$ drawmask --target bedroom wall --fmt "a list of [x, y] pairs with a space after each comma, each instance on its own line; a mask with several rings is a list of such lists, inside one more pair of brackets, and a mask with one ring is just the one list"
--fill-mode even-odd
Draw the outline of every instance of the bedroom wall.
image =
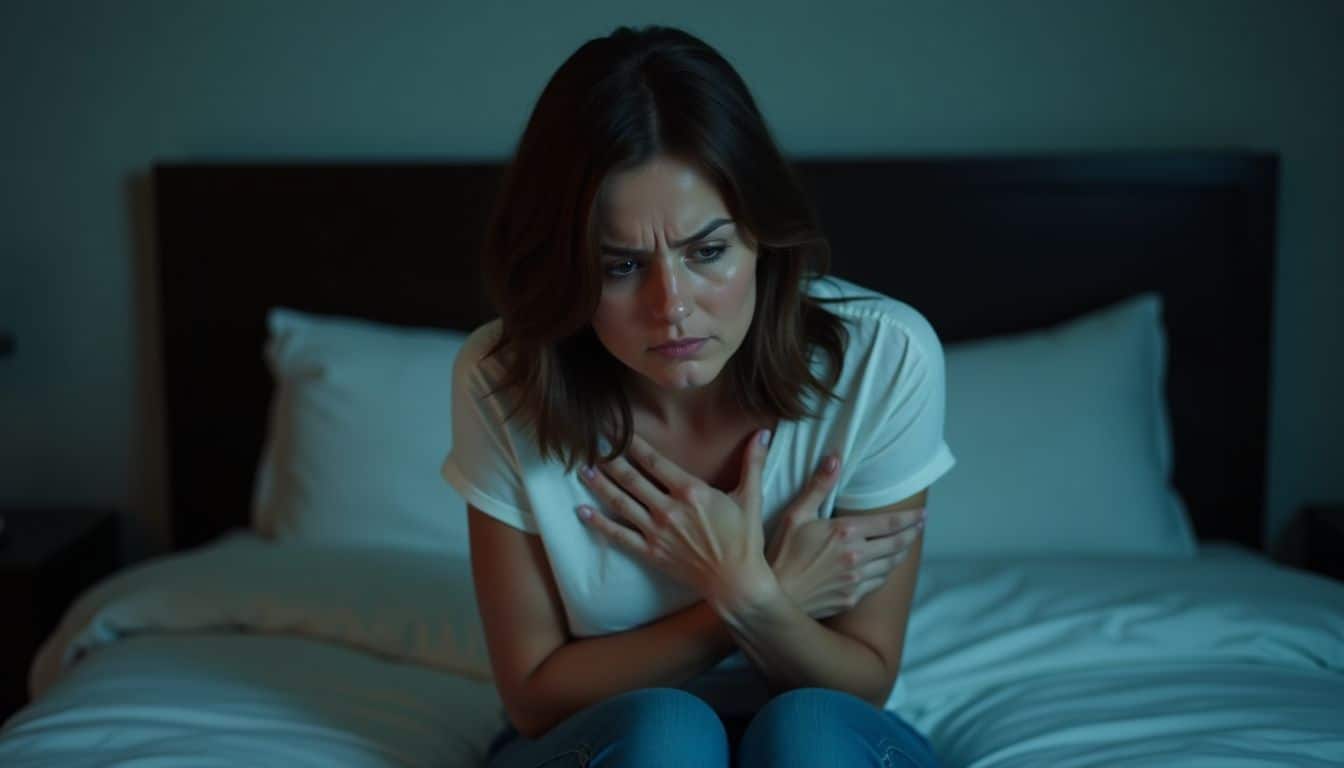
[[1344, 338], [1344, 98], [1344, 4], [1331, 0], [1274, 3], [1252, 0], [1107, 2], [754, 2], [430, 3], [283, 2], [183, 3], [172, 1], [77, 2], [7, 2], [0, 14], [0, 143], [0, 328], [17, 332], [17, 356], [0, 360], [0, 504], [106, 503], [125, 510], [125, 554], [135, 560], [166, 547], [154, 284], [141, 255], [148, 250], [143, 176], [155, 161], [231, 157], [504, 157], [548, 75], [578, 44], [622, 24], [679, 24], [721, 49], [743, 74], [786, 151], [795, 154], [862, 154], [882, 152], [1003, 152], [1087, 148], [1246, 147], [1283, 153], [1268, 499], [1274, 531], [1307, 499], [1344, 499]]

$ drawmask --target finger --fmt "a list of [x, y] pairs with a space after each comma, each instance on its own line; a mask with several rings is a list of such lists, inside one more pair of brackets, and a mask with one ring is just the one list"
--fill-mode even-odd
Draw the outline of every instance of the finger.
[[890, 511], [874, 515], [859, 516], [855, 530], [861, 533], [866, 538], [876, 538], [885, 537], [900, 533], [923, 522], [926, 516], [924, 508], [916, 508]]
[[860, 581], [866, 581], [875, 579], [884, 578], [889, 574], [896, 564], [896, 557], [883, 557], [865, 564], [856, 569], [856, 572]]
[[794, 523], [817, 518], [818, 509], [836, 481], [840, 464], [838, 457], [831, 455], [825, 457], [811, 478], [804, 492], [790, 510]]
[[583, 504], [579, 509], [579, 517], [587, 527], [594, 529], [622, 548], [633, 554], [646, 556], [648, 548], [647, 540], [637, 532], [611, 519], [606, 515]]
[[906, 549], [888, 557], [884, 557], [863, 565], [861, 570], [856, 570], [855, 575], [861, 581], [871, 578], [878, 578], [877, 574], [882, 574], [882, 578], [886, 578], [895, 568], [910, 557], [910, 550]]
[[602, 471], [618, 487], [627, 492], [648, 511], [667, 509], [669, 497], [658, 488], [637, 468], [622, 456], [618, 456], [602, 466]]
[[656, 480], [666, 488], [689, 488], [699, 481], [676, 464], [660, 454], [647, 442], [637, 434], [633, 434], [628, 452], [634, 460]]
[[899, 552], [875, 559], [862, 564], [856, 568], [855, 572], [860, 580], [884, 578], [897, 566], [909, 557], [909, 547]]
[[745, 499], [760, 499], [761, 475], [771, 435], [770, 430], [759, 430], [748, 443], [743, 461], [738, 491]]
[[603, 503], [641, 531], [648, 531], [651, 526], [651, 520], [647, 511], [617, 485], [602, 471], [589, 467], [579, 473], [584, 482]]
[[925, 522], [921, 520], [906, 528], [900, 533], [866, 540], [857, 548], [861, 551], [860, 563], [901, 554], [911, 548], [922, 532]]
[[858, 586], [858, 603], [867, 597], [867, 595], [881, 588], [886, 582], [885, 574], [883, 577], [863, 581]]

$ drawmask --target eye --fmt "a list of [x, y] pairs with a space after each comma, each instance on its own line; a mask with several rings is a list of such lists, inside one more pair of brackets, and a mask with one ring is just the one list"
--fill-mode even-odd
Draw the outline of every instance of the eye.
[[619, 262], [613, 262], [609, 264], [605, 270], [606, 275], [615, 278], [620, 278], [625, 277], [633, 273], [637, 267], [636, 263], [632, 259]]
[[696, 261], [700, 263], [706, 263], [716, 261], [727, 250], [727, 246], [710, 246], [698, 249], [697, 253], [698, 257]]

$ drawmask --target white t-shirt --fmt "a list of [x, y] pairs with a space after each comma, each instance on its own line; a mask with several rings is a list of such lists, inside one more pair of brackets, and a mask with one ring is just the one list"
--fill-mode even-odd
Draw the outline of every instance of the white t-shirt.
[[[898, 502], [925, 489], [956, 463], [944, 440], [945, 380], [943, 350], [931, 325], [911, 306], [831, 276], [806, 284], [811, 296], [865, 296], [863, 300], [821, 305], [846, 321], [849, 337], [834, 400], [826, 399], [818, 418], [780, 422], [770, 442], [762, 476], [764, 540], [769, 543], [780, 511], [802, 491], [824, 456], [833, 452], [842, 457], [840, 478], [820, 510], [828, 518], [834, 508], [865, 511]], [[441, 468], [443, 477], [475, 508], [516, 528], [541, 537], [566, 614], [570, 632], [577, 637], [597, 636], [636, 628], [699, 601], [699, 595], [627, 553], [584, 524], [576, 515], [579, 504], [604, 508], [577, 476], [554, 459], [543, 462], [521, 411], [506, 423], [507, 405], [500, 395], [484, 398], [503, 376], [498, 360], [481, 358], [498, 337], [501, 322], [497, 319], [473, 331], [454, 362], [452, 448]], [[768, 701], [764, 678], [739, 650], [683, 687], [702, 696], [724, 714], [748, 714]], [[815, 372], [826, 370], [826, 356], [818, 350], [812, 358]], [[899, 679], [886, 708], [893, 706], [905, 695]]]

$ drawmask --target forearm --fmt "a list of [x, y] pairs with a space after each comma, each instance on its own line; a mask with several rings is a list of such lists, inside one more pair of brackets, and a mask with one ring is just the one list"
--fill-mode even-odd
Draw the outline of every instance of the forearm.
[[734, 639], [723, 619], [703, 600], [638, 629], [572, 641], [551, 653], [526, 682], [527, 722], [518, 731], [531, 736], [544, 733], [570, 715], [611, 696], [645, 687], [676, 687], [714, 666], [737, 649]]
[[770, 586], [752, 597], [713, 606], [720, 614], [736, 644], [765, 676], [773, 693], [804, 687], [818, 687], [842, 690], [881, 707], [889, 692], [888, 673], [881, 657], [868, 645], [819, 623], [796, 606], [772, 581]]

